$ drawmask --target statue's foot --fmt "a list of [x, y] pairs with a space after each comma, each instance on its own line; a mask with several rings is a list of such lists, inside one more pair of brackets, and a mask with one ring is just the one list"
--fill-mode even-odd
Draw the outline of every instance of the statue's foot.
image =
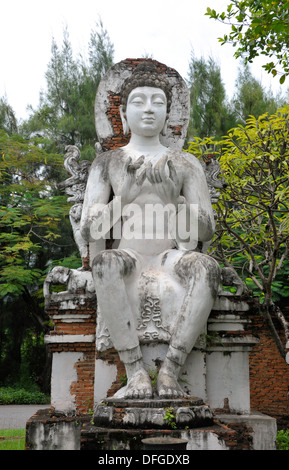
[[149, 375], [145, 369], [141, 368], [132, 375], [128, 380], [125, 393], [125, 398], [130, 399], [137, 399], [152, 398], [152, 388], [151, 381]]
[[173, 399], [185, 397], [187, 396], [185, 392], [182, 389], [178, 382], [177, 377], [172, 376], [172, 375], [165, 371], [160, 370], [157, 382], [157, 388], [158, 396], [163, 399], [165, 398], [168, 399]]

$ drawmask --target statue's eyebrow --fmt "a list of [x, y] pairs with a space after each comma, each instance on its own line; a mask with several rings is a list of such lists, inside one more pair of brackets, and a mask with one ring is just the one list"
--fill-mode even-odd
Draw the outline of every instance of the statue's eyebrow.
[[[146, 96], [146, 94], [140, 91], [138, 92], [134, 92], [134, 90], [131, 94], [129, 102], [130, 101], [137, 97], [145, 98]], [[156, 98], [157, 97], [163, 99], [165, 103], [166, 96], [165, 95], [165, 94], [158, 92], [151, 94], [152, 98]]]
[[145, 94], [141, 92], [132, 92], [130, 97], [130, 101], [135, 98], [137, 97], [141, 97], [141, 98], [145, 97]]
[[165, 94], [158, 92], [152, 94], [152, 98], [158, 97], [164, 99], [164, 101], [166, 97]]

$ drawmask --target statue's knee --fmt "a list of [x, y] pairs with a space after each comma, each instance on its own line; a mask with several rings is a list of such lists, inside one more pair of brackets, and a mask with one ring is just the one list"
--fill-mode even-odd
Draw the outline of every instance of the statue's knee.
[[186, 285], [192, 278], [201, 280], [202, 279], [210, 279], [210, 283], [219, 284], [220, 280], [220, 269], [218, 263], [214, 259], [207, 255], [201, 254], [194, 252], [188, 252], [179, 260], [176, 266], [176, 271], [181, 280], [185, 281]]
[[209, 280], [209, 283], [216, 286], [219, 284], [220, 280], [220, 275], [221, 271], [218, 263], [211, 257], [207, 255], [201, 255], [201, 257], [197, 260], [196, 265], [196, 269], [198, 269], [199, 274], [203, 276], [206, 280]]
[[106, 275], [110, 278], [117, 275], [123, 277], [130, 274], [134, 270], [135, 264], [135, 260], [129, 255], [121, 250], [111, 249], [113, 250], [105, 250], [97, 254], [93, 261], [92, 265], [92, 269], [93, 275], [97, 277], [102, 278]]
[[213, 283], [216, 288], [217, 288], [220, 282], [221, 278], [221, 270], [219, 265], [216, 260], [208, 256], [206, 256], [207, 260], [207, 266], [208, 266], [207, 270], [208, 274], [207, 275], [212, 283]]

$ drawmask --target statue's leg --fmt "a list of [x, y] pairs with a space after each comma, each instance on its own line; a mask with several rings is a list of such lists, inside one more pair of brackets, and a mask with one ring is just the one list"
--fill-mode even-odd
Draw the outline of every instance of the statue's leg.
[[174, 270], [179, 279], [186, 287], [186, 293], [179, 313], [176, 322], [169, 346], [166, 358], [160, 370], [158, 380], [158, 393], [160, 397], [165, 398], [179, 397], [185, 395], [177, 381], [179, 373], [201, 332], [202, 332], [212, 308], [216, 297], [220, 280], [220, 271], [219, 266], [215, 260], [208, 256], [200, 253], [192, 252], [187, 252], [181, 257], [177, 256], [177, 261], [174, 267]]
[[92, 266], [92, 273], [95, 285], [98, 304], [100, 310], [110, 334], [112, 342], [126, 368], [127, 377], [126, 398], [146, 398], [151, 396], [152, 392], [151, 382], [148, 374], [143, 367], [142, 356], [137, 333], [135, 320], [127, 293], [127, 287], [126, 283], [131, 282], [137, 277], [140, 269], [139, 262], [134, 256], [122, 250], [106, 250], [99, 253], [94, 259]]

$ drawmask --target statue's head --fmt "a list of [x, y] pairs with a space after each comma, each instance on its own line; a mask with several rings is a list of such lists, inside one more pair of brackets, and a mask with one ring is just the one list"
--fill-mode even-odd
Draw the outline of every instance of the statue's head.
[[[157, 68], [152, 62], [143, 62], [137, 66], [131, 76], [125, 80], [122, 88], [121, 97], [121, 102], [120, 111], [125, 135], [129, 129], [137, 133], [140, 132], [144, 135], [149, 135], [156, 133], [164, 132], [170, 108], [172, 93], [170, 84], [164, 75]], [[149, 115], [154, 113], [154, 119], [150, 120]], [[144, 121], [142, 112], [148, 115]], [[142, 125], [138, 127], [138, 121]]]
[[167, 101], [167, 113], [169, 113], [171, 104], [172, 96], [172, 90], [171, 86], [169, 82], [163, 73], [161, 73], [153, 63], [148, 61], [146, 61], [139, 64], [134, 70], [130, 77], [129, 77], [124, 81], [121, 92], [121, 105], [124, 113], [126, 109], [127, 101], [128, 97], [132, 90], [139, 87], [152, 87], [161, 89], [165, 93]]

